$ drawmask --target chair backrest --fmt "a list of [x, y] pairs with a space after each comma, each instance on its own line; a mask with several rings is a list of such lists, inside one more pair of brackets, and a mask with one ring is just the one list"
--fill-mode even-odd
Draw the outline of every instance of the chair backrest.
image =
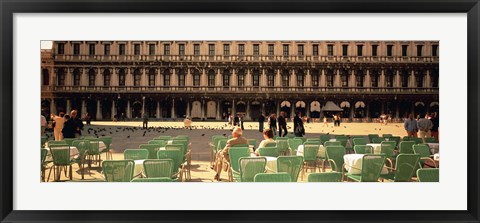
[[321, 142], [319, 141], [307, 141], [303, 143], [304, 146], [308, 145], [312, 145], [319, 146], [321, 145]]
[[348, 140], [348, 137], [344, 135], [339, 135], [335, 136], [335, 138], [337, 141], [340, 140]]
[[320, 146], [318, 145], [304, 145], [304, 161], [315, 161], [317, 156], [318, 152]]
[[234, 171], [239, 172], [239, 159], [243, 157], [249, 157], [250, 155], [250, 151], [248, 147], [233, 147], [229, 149], [230, 165], [231, 167]]
[[257, 140], [255, 139], [249, 139], [247, 140], [249, 145], [254, 147], [255, 149], [257, 146]]
[[90, 146], [90, 141], [88, 140], [75, 140], [72, 142], [72, 146], [76, 147], [79, 152], [80, 156], [83, 157], [87, 152]]
[[354, 148], [355, 153], [358, 154], [363, 154], [374, 153], [374, 150], [372, 146], [368, 145], [355, 145]]
[[50, 151], [52, 156], [53, 162], [56, 165], [69, 165], [70, 163], [71, 158], [70, 155], [70, 146], [66, 145], [49, 145]]
[[386, 158], [390, 158], [394, 155], [393, 154], [395, 147], [393, 145], [389, 144], [385, 144], [381, 145], [381, 152], [379, 153], [385, 154]]
[[109, 149], [112, 142], [112, 137], [110, 136], [103, 136], [99, 138], [105, 145], [107, 149]]
[[173, 182], [171, 178], [169, 177], [160, 177], [158, 178], [136, 178], [131, 181], [132, 182]]
[[154, 159], [152, 160], [148, 159], [143, 162], [144, 170], [145, 174], [147, 178], [154, 178], [165, 177], [172, 178], [173, 174], [174, 162], [172, 159]]
[[427, 144], [415, 144], [417, 145], [413, 145], [413, 149], [414, 153], [419, 154], [421, 158], [426, 158], [430, 157], [431, 153], [430, 148]]
[[102, 162], [102, 171], [104, 175], [107, 182], [129, 182], [132, 180], [134, 172], [134, 168], [135, 164], [133, 160], [106, 160]]
[[47, 142], [47, 137], [45, 136], [41, 136], [41, 148], [43, 148], [44, 147], [46, 142]]
[[413, 145], [417, 143], [414, 141], [403, 141], [399, 143], [399, 152], [402, 154], [412, 154], [414, 153], [413, 149]]
[[219, 139], [217, 144], [216, 151], [219, 151], [225, 148], [226, 144], [228, 139], [226, 138], [221, 138], [223, 139]]
[[157, 152], [161, 146], [157, 144], [140, 144], [139, 147], [139, 149], [144, 149], [148, 150], [148, 159], [156, 159], [157, 157]]
[[89, 155], [96, 155], [100, 154], [99, 145], [100, 145], [98, 140], [94, 140], [90, 139], [89, 147], [88, 152]]
[[324, 172], [320, 173], [310, 173], [308, 177], [308, 182], [341, 182], [342, 180], [342, 173], [338, 172]]
[[68, 144], [66, 145], [72, 146], [72, 144], [75, 139], [76, 138], [64, 138], [63, 141], [64, 141]]
[[65, 142], [67, 141], [62, 140], [58, 141], [51, 140], [49, 141], [48, 142], [48, 146], [55, 145], [69, 145]]
[[340, 141], [328, 141], [324, 142], [324, 145], [325, 147], [330, 146], [342, 146], [342, 142]]
[[269, 142], [265, 144], [265, 147], [277, 147], [277, 143], [275, 142]]
[[181, 144], [167, 144], [165, 147], [166, 150], [175, 150], [177, 149], [181, 151], [181, 161], [185, 161], [186, 159], [186, 151], [187, 153], [185, 145]]
[[353, 138], [352, 140], [353, 146], [360, 145], [365, 145], [367, 144], [367, 140], [366, 139], [362, 137], [363, 138]]
[[425, 140], [426, 143], [438, 143], [438, 139], [433, 137], [426, 137]]
[[291, 182], [291, 178], [289, 174], [287, 173], [257, 173], [254, 178], [254, 182]]
[[302, 168], [303, 158], [302, 156], [279, 156], [277, 159], [277, 172], [284, 172], [288, 173], [291, 178], [291, 182], [297, 182], [298, 177], [300, 172]]
[[368, 134], [368, 138], [370, 142], [373, 142], [373, 138], [379, 137], [379, 135], [377, 134]]
[[386, 145], [391, 145], [395, 148], [397, 145], [396, 141], [382, 141], [381, 144], [381, 146]]
[[125, 150], [124, 151], [124, 159], [127, 160], [127, 159], [132, 160], [143, 160], [148, 159], [149, 155], [149, 151], [146, 149], [127, 149]]
[[179, 172], [179, 168], [182, 162], [182, 151], [178, 149], [172, 149], [170, 150], [159, 150], [157, 153], [158, 160], [159, 159], [172, 159], [173, 163], [173, 168], [172, 166], [173, 173], [174, 175], [178, 173]]
[[396, 182], [406, 182], [411, 181], [412, 176], [415, 172], [417, 165], [418, 167], [418, 162], [420, 158], [420, 154], [399, 154], [396, 159], [396, 168], [394, 180]]
[[236, 144], [231, 147], [244, 147], [249, 148], [249, 144]]
[[385, 141], [385, 138], [381, 137], [373, 137], [371, 140], [372, 143], [382, 143], [380, 142]]
[[340, 139], [336, 139], [337, 142], [340, 142], [341, 146], [346, 147], [347, 145], [348, 139], [344, 139], [342, 138]]
[[185, 140], [189, 141], [189, 136], [187, 135], [176, 135], [178, 136], [174, 137], [174, 140], [180, 139], [181, 140]]
[[164, 146], [168, 143], [164, 140], [159, 140], [156, 139], [148, 141], [148, 144], [158, 145], [160, 147], [166, 147]]
[[287, 140], [290, 138], [286, 137], [281, 137], [279, 136], [274, 139], [276, 140]]
[[377, 182], [384, 165], [385, 161], [385, 154], [365, 154], [362, 159], [362, 163], [361, 180], [359, 181], [366, 182]]
[[279, 154], [277, 148], [278, 147], [263, 147], [258, 149], [258, 152], [260, 156], [266, 156], [275, 157], [279, 156]]
[[290, 149], [294, 152], [296, 152], [298, 150], [298, 146], [302, 144], [303, 144], [303, 140], [296, 138], [292, 139], [289, 139], [288, 141], [288, 145]]
[[332, 169], [332, 171], [338, 172], [342, 172], [342, 170], [344, 162], [344, 158], [343, 158], [346, 153], [346, 151], [345, 147], [341, 146], [326, 146], [326, 156], [330, 165]]
[[386, 138], [393, 137], [393, 134], [383, 134], [382, 137]]
[[[215, 153], [219, 150], [218, 146], [219, 140], [224, 139], [228, 139], [225, 136], [221, 135], [216, 135], [212, 137], [212, 140], [213, 150]], [[224, 149], [222, 148], [220, 148], [220, 149]]]
[[281, 139], [277, 139], [277, 151], [280, 153], [288, 151], [289, 148], [288, 143], [288, 139], [283, 139], [283, 138]]
[[439, 169], [437, 168], [423, 168], [417, 170], [417, 177], [419, 182], [439, 182]]
[[307, 138], [303, 137], [296, 137], [296, 136], [292, 139], [298, 139], [302, 140], [302, 144], [303, 143], [307, 140]]
[[173, 139], [173, 137], [171, 136], [159, 136], [153, 139], [157, 140], [161, 140], [168, 141]]
[[41, 150], [41, 162], [42, 166], [44, 162], [45, 163], [48, 152], [48, 150], [43, 148]]
[[328, 134], [322, 134], [324, 135], [320, 135], [320, 139], [323, 145], [323, 143], [330, 140], [331, 138], [332, 137]]
[[244, 158], [240, 158], [239, 162], [240, 168], [241, 178], [241, 182], [254, 182], [254, 178], [256, 174], [265, 172], [266, 161], [266, 157], [242, 157]]

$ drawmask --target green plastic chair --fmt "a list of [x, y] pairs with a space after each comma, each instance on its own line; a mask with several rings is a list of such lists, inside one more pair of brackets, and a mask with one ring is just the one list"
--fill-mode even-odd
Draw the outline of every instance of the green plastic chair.
[[[85, 171], [84, 165], [86, 161], [86, 157], [88, 150], [90, 147], [90, 140], [75, 140], [72, 142], [72, 146], [76, 147], [79, 152], [79, 154], [76, 159], [76, 161], [81, 169], [81, 173], [82, 181], [84, 178], [84, 169]], [[90, 172], [89, 173], [91, 176]]]
[[299, 174], [302, 168], [303, 161], [303, 157], [301, 156], [279, 156], [277, 159], [277, 172], [283, 172], [288, 173], [291, 179], [291, 182], [297, 182]]
[[157, 155], [158, 159], [172, 159], [173, 163], [173, 167], [172, 169], [173, 171], [172, 178], [178, 178], [181, 182], [183, 179], [182, 177], [183, 167], [181, 166], [182, 162], [182, 151], [179, 149], [172, 149], [174, 148], [167, 150], [158, 150]]
[[257, 140], [255, 139], [249, 139], [247, 140], [249, 145], [252, 146], [254, 147], [252, 148], [256, 148], [257, 146]]
[[330, 140], [331, 138], [332, 137], [328, 134], [329, 135], [325, 134], [324, 135], [320, 135], [320, 139], [322, 144], [325, 142]]
[[128, 149], [124, 150], [124, 159], [127, 160], [145, 160], [149, 158], [149, 151], [145, 149]]
[[113, 155], [110, 147], [112, 143], [112, 137], [110, 136], [103, 136], [98, 139], [100, 140], [104, 143], [106, 148], [105, 149], [101, 151], [101, 153], [105, 153], [106, 157], [105, 156], [106, 160], [111, 160], [113, 159]]
[[[302, 168], [302, 180], [303, 180], [305, 173], [308, 169], [312, 170], [312, 168], [314, 173], [316, 170], [317, 165], [316, 160], [317, 162], [317, 156], [319, 148], [319, 146], [317, 145], [304, 145], [304, 158]], [[313, 168], [311, 165], [309, 164], [313, 164]]]
[[421, 168], [423, 168], [426, 160], [430, 160], [432, 164], [434, 164], [435, 169], [439, 167], [436, 164], [436, 163], [432, 157], [431, 159], [431, 155], [429, 146], [426, 144], [416, 144], [418, 145], [413, 145], [413, 149], [415, 153], [420, 155], [419, 166]]
[[161, 146], [157, 144], [140, 144], [139, 147], [139, 149], [143, 149], [148, 150], [148, 159], [156, 159], [157, 157], [157, 153]]
[[217, 149], [216, 152], [217, 152], [224, 149], [226, 146], [228, 139], [224, 138], [226, 139], [222, 139], [218, 140], [217, 146], [216, 149]]
[[100, 157], [99, 142], [98, 140], [89, 139], [89, 147], [87, 151], [86, 158], [87, 163], [88, 161], [88, 163], [89, 170], [92, 164], [93, 163], [98, 163], [99, 166], [101, 161], [102, 161]]
[[323, 143], [325, 144], [324, 145], [325, 147], [330, 146], [343, 146], [342, 143], [343, 142], [337, 141], [327, 141]]
[[284, 140], [283, 138], [281, 139], [277, 139], [277, 151], [279, 155], [288, 155], [289, 149], [288, 143], [288, 139]]
[[49, 141], [48, 142], [48, 146], [55, 145], [60, 145], [67, 146], [69, 145], [65, 142], [67, 141], [62, 140], [58, 141], [51, 140]]
[[66, 144], [70, 146], [72, 146], [72, 142], [77, 139], [73, 138], [64, 138], [63, 141], [65, 141]]
[[389, 167], [393, 167], [393, 155], [394, 149], [395, 147], [391, 144], [382, 144], [381, 147], [381, 152], [379, 153], [385, 154], [386, 158], [386, 160], [385, 161], [389, 163]]
[[254, 182], [292, 182], [291, 179], [290, 175], [287, 173], [257, 173], [254, 178]]
[[386, 145], [392, 145], [394, 149], [395, 147], [396, 149], [397, 144], [396, 141], [382, 141], [381, 144], [381, 146]]
[[425, 139], [426, 143], [438, 143], [438, 139], [433, 137], [426, 137]]
[[131, 181], [132, 182], [172, 182], [172, 179], [169, 177], [160, 177], [158, 178], [136, 178]]
[[421, 169], [418, 169], [416, 174], [419, 182], [439, 182], [439, 168], [425, 168]]
[[258, 151], [259, 155], [261, 156], [278, 157], [279, 155], [277, 147], [262, 147], [264, 148], [259, 148]]
[[164, 140], [155, 140], [157, 139], [148, 141], [148, 144], [158, 145], [156, 146], [160, 147], [166, 147], [164, 146], [168, 143]]
[[178, 140], [178, 139], [182, 140], [186, 140], [189, 141], [189, 136], [187, 135], [176, 135], [178, 136], [174, 137], [174, 140]]
[[383, 134], [382, 137], [385, 138], [389, 138], [394, 136], [391, 134]]
[[338, 172], [324, 172], [322, 173], [313, 173], [309, 174], [307, 181], [310, 182], [341, 182], [342, 180], [342, 173]]
[[107, 182], [130, 182], [133, 178], [135, 164], [133, 160], [107, 160], [102, 162], [102, 171], [104, 175]]
[[212, 167], [214, 160], [215, 162], [215, 156], [217, 152], [218, 141], [221, 139], [226, 139], [226, 137], [222, 135], [214, 135], [213, 137], [212, 135], [212, 140], [209, 144], [210, 150], [210, 164]]
[[385, 138], [381, 137], [373, 137], [371, 141], [373, 143], [382, 143], [380, 142], [385, 141]]
[[377, 134], [369, 134], [367, 135], [369, 140], [369, 141], [373, 143], [373, 138], [377, 138], [380, 136]]
[[357, 145], [365, 145], [367, 144], [367, 140], [366, 139], [362, 137], [363, 138], [354, 138], [352, 139], [352, 143], [354, 147]]
[[298, 150], [298, 146], [303, 144], [303, 140], [296, 138], [292, 139], [289, 139], [287, 142], [292, 154], [296, 154], [297, 150]]
[[51, 145], [49, 144], [50, 151], [52, 158], [53, 162], [52, 160], [53, 165], [50, 170], [49, 173], [47, 181], [50, 179], [50, 176], [53, 169], [55, 181], [59, 181], [61, 176], [62, 168], [68, 168], [69, 166], [69, 176], [67, 176], [65, 172], [65, 177], [68, 177], [71, 181], [72, 179], [72, 165], [74, 162], [70, 156], [70, 146], [66, 145]]
[[355, 153], [358, 154], [369, 154], [374, 153], [374, 150], [372, 146], [368, 145], [355, 145], [354, 148]]
[[399, 143], [399, 153], [402, 154], [414, 154], [413, 145], [417, 143], [414, 141], [403, 141]]
[[239, 159], [240, 172], [233, 171], [233, 175], [234, 179], [238, 182], [254, 182], [254, 178], [256, 174], [265, 172], [266, 161], [266, 157], [243, 157]]
[[46, 160], [47, 154], [48, 154], [48, 150], [44, 148], [41, 148], [41, 181], [44, 182], [45, 180], [45, 173], [48, 163]]
[[349, 179], [359, 182], [377, 182], [385, 162], [385, 154], [365, 154], [362, 159], [362, 167], [361, 174], [354, 174], [346, 173], [345, 175]]
[[302, 140], [302, 143], [306, 142], [307, 138], [303, 137], [300, 137], [294, 136], [293, 139], [298, 139]]
[[41, 148], [44, 148], [45, 146], [46, 141], [47, 143], [47, 137], [45, 136], [41, 136]]
[[172, 159], [156, 159], [152, 160], [148, 159], [143, 162], [145, 176], [148, 178], [167, 178], [171, 179], [173, 177], [173, 173], [174, 163]]
[[243, 157], [249, 157], [250, 155], [250, 151], [248, 147], [233, 147], [229, 149], [229, 157], [230, 159], [228, 177], [229, 175], [229, 181], [233, 181], [233, 172], [239, 172], [240, 170], [239, 163], [239, 159]]
[[321, 142], [319, 141], [307, 141], [303, 143], [304, 147], [306, 145], [311, 145], [320, 146], [321, 144]]
[[186, 148], [184, 144], [167, 144], [165, 147], [166, 150], [173, 150], [178, 149], [182, 152], [181, 155], [182, 153], [182, 157], [181, 159], [182, 163], [185, 162], [186, 162]]
[[173, 139], [173, 137], [171, 136], [159, 136], [153, 139], [158, 140], [168, 141]]
[[226, 138], [228, 139], [232, 139], [233, 137], [234, 136], [230, 135]]
[[342, 173], [343, 171], [344, 157], [346, 153], [346, 151], [345, 147], [341, 146], [326, 146], [326, 156], [332, 170], [333, 171]]
[[237, 144], [235, 145], [231, 146], [233, 147], [244, 147], [249, 148], [249, 144]]
[[395, 182], [410, 182], [415, 172], [420, 156], [419, 154], [399, 154], [396, 159], [396, 163], [394, 171], [384, 175], [379, 176], [384, 179], [391, 180]]
[[277, 143], [275, 142], [269, 142], [265, 144], [265, 147], [277, 147]]

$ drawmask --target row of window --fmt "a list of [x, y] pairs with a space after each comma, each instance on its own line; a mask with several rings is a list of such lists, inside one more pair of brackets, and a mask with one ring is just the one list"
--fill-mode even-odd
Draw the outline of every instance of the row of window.
[[[118, 55], [126, 55], [126, 44], [118, 44]], [[141, 44], [133, 44], [133, 55], [141, 55]], [[148, 55], [156, 55], [156, 44], [148, 44]], [[302, 43], [297, 46], [297, 56], [305, 56], [304, 46]], [[58, 43], [57, 53], [61, 55], [65, 54], [65, 43]], [[73, 55], [80, 55], [80, 43], [73, 43]], [[215, 44], [208, 44], [208, 56], [215, 56]], [[223, 56], [230, 56], [230, 44], [223, 44]], [[245, 56], [245, 44], [238, 44], [238, 56]], [[253, 44], [253, 56], [260, 56], [260, 44]], [[283, 56], [290, 56], [290, 44], [283, 44]], [[312, 44], [312, 56], [319, 56], [319, 44]], [[334, 45], [330, 43], [327, 47], [327, 56], [334, 56]], [[185, 44], [178, 44], [178, 55], [183, 56], [185, 55]], [[88, 55], [96, 55], [95, 49], [97, 44], [93, 44], [89, 44], [89, 48]], [[171, 55], [170, 44], [164, 44], [163, 55]], [[378, 56], [378, 45], [371, 45], [371, 56]], [[387, 45], [386, 54], [388, 56], [393, 56], [394, 45]], [[422, 56], [423, 49], [424, 45], [416, 45], [416, 56]], [[104, 55], [110, 55], [111, 51], [111, 44], [104, 44]], [[431, 50], [431, 56], [438, 56], [438, 45], [432, 45]], [[194, 56], [200, 56], [200, 44], [194, 44]], [[268, 56], [274, 56], [274, 44], [268, 44]], [[357, 56], [363, 56], [364, 45], [357, 45]], [[348, 56], [348, 51], [349, 45], [342, 45], [342, 56]], [[407, 56], [409, 45], [402, 45], [402, 56]]]
[[[380, 74], [376, 71], [371, 72], [371, 87], [378, 87], [380, 80]], [[88, 86], [96, 86], [96, 72], [91, 68], [88, 73]], [[404, 71], [400, 76], [401, 87], [408, 87], [410, 72]], [[57, 76], [57, 85], [61, 86], [65, 85], [65, 81], [66, 75], [63, 69], [59, 69]], [[391, 72], [386, 72], [385, 79], [386, 87], [393, 87], [395, 75]], [[290, 87], [290, 76], [287, 70], [281, 76], [281, 86], [286, 87]], [[361, 70], [356, 75], [356, 87], [364, 87], [365, 76]], [[246, 76], [244, 71], [240, 70], [237, 76], [237, 86], [241, 87], [245, 85]], [[230, 87], [231, 75], [228, 71], [223, 73], [222, 78], [222, 87]], [[126, 73], [124, 69], [120, 69], [118, 77], [118, 86], [125, 86], [126, 82]], [[342, 87], [348, 87], [350, 78], [349, 72], [344, 72], [340, 75]], [[416, 87], [424, 87], [424, 73], [420, 71], [416, 74]], [[133, 82], [134, 86], [141, 86], [141, 75], [138, 69], [133, 72]], [[186, 86], [186, 75], [185, 71], [181, 70], [178, 74], [178, 86]], [[210, 70], [207, 75], [208, 86], [214, 87], [216, 74], [213, 70]], [[171, 74], [167, 69], [163, 74], [163, 86], [171, 86]], [[296, 74], [297, 80], [296, 86], [302, 87], [305, 86], [305, 74], [300, 72]], [[334, 87], [334, 76], [333, 72], [327, 72], [326, 77], [326, 87]], [[110, 72], [107, 68], [103, 74], [103, 80], [104, 86], [110, 86], [111, 82], [111, 76]], [[260, 86], [260, 74], [257, 70], [252, 73], [252, 86]], [[275, 75], [273, 71], [267, 73], [267, 86], [271, 87], [275, 86]], [[311, 76], [311, 82], [313, 87], [318, 87], [320, 82], [320, 74], [314, 72]], [[156, 75], [153, 69], [148, 73], [148, 86], [155, 86]], [[80, 72], [76, 68], [73, 73], [73, 86], [80, 86]], [[192, 74], [193, 78], [193, 86], [200, 86], [200, 73], [196, 71]], [[431, 77], [431, 87], [438, 87], [438, 74], [435, 70]], [[49, 78], [48, 69], [43, 69], [43, 85], [49, 85]]]

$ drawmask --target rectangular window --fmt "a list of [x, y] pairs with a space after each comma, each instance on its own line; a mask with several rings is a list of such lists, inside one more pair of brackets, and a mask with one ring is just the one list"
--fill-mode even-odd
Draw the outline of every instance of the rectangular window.
[[170, 86], [170, 74], [164, 74], [164, 86]]
[[140, 86], [141, 79], [141, 75], [138, 73], [139, 74], [135, 74], [134, 77], [134, 86]]
[[214, 56], [215, 54], [215, 46], [216, 45], [212, 44], [207, 45], [209, 46], [209, 56]]
[[331, 45], [328, 45], [327, 48], [328, 56], [333, 56], [333, 47], [335, 46]]
[[170, 44], [164, 44], [164, 55], [170, 55]]
[[345, 74], [341, 75], [342, 88], [343, 87], [348, 87], [348, 75], [346, 74]]
[[124, 73], [120, 73], [118, 79], [119, 77], [119, 86], [125, 86], [125, 74]]
[[134, 55], [140, 55], [140, 44], [134, 44]]
[[333, 74], [325, 76], [327, 77], [327, 81], [326, 79], [327, 83], [327, 87], [333, 87], [333, 76], [334, 78]]
[[224, 87], [228, 87], [230, 84], [230, 75], [228, 74], [223, 74], [223, 85]]
[[229, 56], [230, 54], [230, 45], [228, 44], [224, 44], [223, 46], [224, 52], [224, 56]]
[[213, 74], [209, 74], [208, 77], [208, 86], [212, 87], [215, 86], [215, 75]]
[[64, 43], [58, 43], [57, 47], [58, 46], [57, 54], [58, 53], [59, 55], [63, 55], [64, 53]]
[[95, 74], [89, 74], [89, 86], [95, 86]]
[[274, 56], [274, 44], [269, 44], [268, 47], [268, 55], [270, 56]]
[[259, 44], [254, 44], [253, 47], [253, 55], [255, 56], [259, 56], [259, 52], [260, 50], [259, 51], [259, 47], [260, 49]]
[[303, 87], [304, 85], [304, 75], [297, 75], [297, 86]]
[[357, 45], [357, 56], [363, 56], [363, 45]]
[[342, 45], [342, 56], [347, 56], [348, 54], [348, 45]]
[[408, 71], [403, 71], [402, 74], [401, 78], [402, 86], [403, 87], [408, 87], [408, 82], [409, 76]]
[[238, 87], [243, 87], [245, 82], [245, 75], [241, 74], [239, 75], [238, 76], [238, 84], [237, 82]]
[[125, 53], [125, 44], [119, 44], [119, 55], [125, 55], [126, 51]]
[[199, 56], [200, 54], [200, 44], [194, 44], [194, 56]]
[[178, 79], [179, 82], [178, 83], [179, 86], [185, 86], [185, 74], [179, 74]]
[[378, 54], [377, 55], [378, 51], [378, 45], [372, 45], [372, 56], [376, 57]]
[[95, 44], [89, 44], [89, 55], [95, 55]]
[[432, 45], [432, 56], [438, 56], [438, 45]]
[[283, 76], [282, 74], [282, 86], [284, 87], [288, 87], [289, 85], [289, 76], [288, 74], [284, 74]]
[[283, 47], [283, 56], [285, 57], [289, 56], [289, 45], [288, 44], [284, 44]]
[[194, 86], [200, 86], [200, 76], [201, 75], [197, 74], [193, 76], [194, 78], [193, 82]]
[[391, 56], [389, 57], [393, 56], [393, 45], [387, 45], [387, 56]]
[[417, 56], [420, 57], [422, 56], [422, 53], [423, 45], [417, 45]]
[[58, 77], [58, 85], [60, 86], [64, 86], [65, 84], [65, 77], [66, 75], [64, 74], [60, 74]]
[[80, 53], [80, 44], [76, 43], [73, 45], [73, 54], [75, 55], [79, 55]]
[[268, 77], [268, 83], [267, 83], [269, 87], [273, 87], [274, 85], [274, 74], [269, 74]]
[[304, 56], [304, 45], [302, 44], [303, 45], [298, 45], [298, 56]]
[[110, 74], [104, 74], [104, 86], [110, 86]]
[[386, 87], [393, 87], [393, 84], [394, 78], [393, 74], [387, 74], [386, 77]]
[[318, 56], [319, 54], [319, 45], [318, 44], [314, 44], [313, 47], [313, 56]]
[[149, 44], [149, 55], [155, 55], [155, 44]]
[[363, 72], [359, 71], [356, 75], [356, 86], [359, 87], [363, 87], [364, 79], [364, 77]]
[[185, 44], [179, 44], [179, 54], [180, 56], [184, 56], [185, 54]]
[[378, 87], [378, 75], [374, 74], [372, 75], [371, 76], [371, 86], [374, 87]]
[[408, 46], [409, 45], [402, 45], [402, 56], [405, 57], [407, 56]]
[[312, 77], [312, 86], [317, 87], [319, 86], [319, 75], [317, 74], [313, 74]]
[[104, 55], [110, 55], [110, 44], [105, 44], [104, 47]]
[[155, 86], [155, 73], [153, 72], [154, 73], [150, 73], [149, 76], [149, 86]]
[[254, 86], [258, 87], [259, 85], [259, 74], [258, 73], [254, 73], [253, 76], [253, 86]]
[[79, 74], [74, 74], [74, 86], [80, 86], [80, 74], [78, 73]]
[[424, 76], [422, 72], [420, 70], [416, 75], [417, 82], [417, 86], [418, 88], [422, 88], [423, 86], [424, 80]]
[[238, 47], [238, 52], [239, 56], [244, 56], [245, 54], [245, 45], [244, 44], [240, 44], [238, 45], [239, 49]]

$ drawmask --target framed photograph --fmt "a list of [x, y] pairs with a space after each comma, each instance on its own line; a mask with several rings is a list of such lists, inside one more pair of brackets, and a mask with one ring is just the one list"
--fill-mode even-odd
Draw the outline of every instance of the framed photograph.
[[[478, 222], [478, 119], [479, 1], [347, 1], [333, 2], [318, 0], [306, 2], [280, 1], [245, 2], [241, 1], [100, 1], [78, 2], [41, 1], [2, 1], [1, 82], [1, 197], [1, 222], [108, 222], [127, 221], [190, 222], [227, 221], [231, 222], [312, 221], [370, 222], [377, 220], [408, 222]], [[440, 144], [442, 148], [442, 168], [440, 172]]]

